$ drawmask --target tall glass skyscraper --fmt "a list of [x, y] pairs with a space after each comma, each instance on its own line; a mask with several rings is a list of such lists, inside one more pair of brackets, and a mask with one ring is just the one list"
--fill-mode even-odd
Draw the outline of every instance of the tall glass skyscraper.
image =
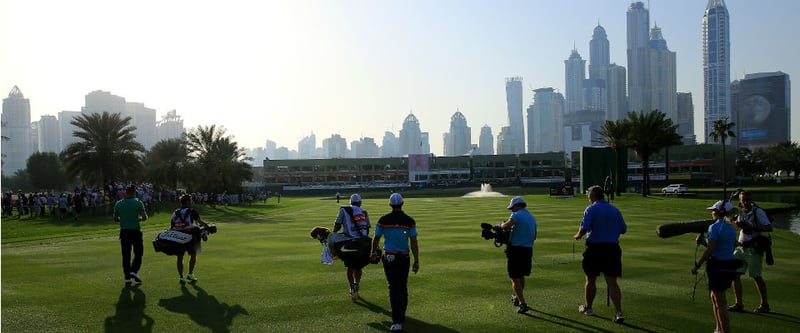
[[676, 53], [668, 49], [666, 40], [664, 39], [660, 28], [656, 25], [651, 31], [651, 36], [649, 52], [649, 58], [651, 85], [651, 107], [646, 111], [657, 109], [663, 113], [669, 118], [676, 122], [678, 117], [677, 110], [677, 86], [676, 63]]
[[530, 136], [533, 147], [529, 147], [529, 153], [540, 153], [558, 151], [563, 151], [562, 133], [563, 127], [564, 106], [565, 102], [563, 96], [551, 87], [534, 89], [534, 102], [529, 111], [528, 117], [534, 119], [529, 121], [533, 128], [529, 128]]
[[723, 0], [708, 0], [703, 21], [703, 30], [702, 34], [703, 42], [704, 99], [704, 140], [708, 140], [709, 135], [713, 130], [713, 121], [730, 118], [730, 56], [729, 13]]
[[627, 13], [627, 40], [628, 82], [629, 110], [634, 111], [649, 111], [651, 105], [650, 96], [651, 91], [650, 87], [648, 46], [649, 44], [649, 10], [644, 7], [644, 3], [640, 2], [632, 3]]
[[510, 142], [507, 142], [510, 151], [503, 153], [518, 154], [525, 153], [525, 141], [523, 117], [523, 100], [522, 77], [511, 77], [506, 79], [506, 88], [507, 110], [509, 125], [509, 132], [506, 140], [510, 139]]
[[599, 79], [605, 81], [607, 76], [607, 68], [610, 64], [610, 58], [609, 41], [605, 29], [598, 24], [594, 29], [592, 37], [590, 41], [589, 62], [589, 79], [594, 80]]
[[469, 152], [472, 146], [471, 141], [471, 128], [467, 125], [467, 121], [464, 115], [459, 110], [451, 116], [449, 132], [445, 134], [444, 156], [458, 156], [463, 155]]
[[2, 134], [9, 140], [2, 140], [2, 153], [6, 155], [3, 158], [2, 173], [7, 176], [13, 176], [19, 170], [27, 169], [27, 160], [31, 154], [33, 146], [31, 143], [31, 111], [29, 99], [25, 98], [20, 89], [15, 85], [8, 94], [8, 98], [3, 99], [2, 112], [2, 121], [3, 125]]
[[585, 109], [584, 96], [585, 67], [585, 60], [583, 60], [577, 50], [578, 49], [573, 49], [568, 59], [564, 61], [565, 65], [565, 99], [566, 97], [565, 113], [570, 113]]

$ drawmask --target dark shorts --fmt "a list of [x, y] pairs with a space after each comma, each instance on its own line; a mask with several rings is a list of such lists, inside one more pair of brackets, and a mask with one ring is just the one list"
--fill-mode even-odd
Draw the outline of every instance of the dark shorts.
[[509, 278], [519, 278], [530, 275], [532, 262], [533, 249], [530, 247], [521, 247], [509, 245], [505, 251], [507, 258], [507, 270]]
[[708, 287], [709, 291], [713, 291], [722, 292], [726, 291], [731, 285], [735, 277], [739, 273], [735, 272], [721, 271], [717, 271], [707, 270], [708, 283]]
[[595, 277], [601, 274], [613, 277], [621, 277], [622, 273], [621, 257], [622, 253], [618, 243], [587, 243], [587, 247], [583, 254], [583, 260], [582, 265], [585, 275]]

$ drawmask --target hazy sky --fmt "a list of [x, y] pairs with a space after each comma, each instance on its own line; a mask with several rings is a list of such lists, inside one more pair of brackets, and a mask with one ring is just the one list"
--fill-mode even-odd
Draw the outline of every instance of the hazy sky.
[[[422, 130], [430, 133], [432, 153], [442, 154], [442, 134], [448, 130], [450, 117], [460, 109], [472, 130], [473, 142], [477, 144], [481, 126], [489, 124], [495, 137], [507, 123], [504, 78], [522, 75], [525, 107], [532, 103], [532, 88], [553, 87], [564, 92], [564, 64], [574, 45], [588, 64], [588, 45], [594, 28], [599, 22], [607, 31], [611, 49], [611, 61], [626, 67], [626, 12], [632, 0], [546, 0], [490, 1], [438, 0], [371, 1], [363, 0], [210, 1], [0, 0], [0, 94], [4, 99], [15, 84], [31, 102], [32, 121], [64, 110], [79, 111], [88, 92], [101, 89], [156, 109], [158, 119], [173, 108], [183, 117], [186, 128], [214, 124], [225, 126], [244, 148], [262, 147], [268, 139], [295, 151], [299, 140], [313, 132], [319, 144], [336, 132], [351, 142], [361, 137], [373, 137], [379, 144], [386, 130], [397, 134], [410, 111], [419, 119]], [[800, 74], [798, 24], [799, 0], [727, 0], [731, 25], [732, 78], [743, 78], [745, 73], [783, 71], [796, 81]], [[651, 23], [660, 26], [670, 50], [677, 52], [678, 91], [693, 94], [696, 135], [703, 142], [702, 18], [707, 0], [650, 0]], [[800, 141], [800, 114], [792, 112], [792, 141]], [[799, 102], [796, 84], [792, 88], [792, 99]]]

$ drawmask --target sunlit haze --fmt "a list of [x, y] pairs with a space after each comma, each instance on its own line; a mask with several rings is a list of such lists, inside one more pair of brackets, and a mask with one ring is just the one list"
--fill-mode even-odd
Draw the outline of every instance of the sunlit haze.
[[[589, 41], [597, 23], [605, 28], [610, 42], [611, 62], [626, 66], [626, 12], [632, 0], [573, 0], [465, 1], [461, 0], [361, 1], [201, 1], [1, 0], [0, 5], [0, 94], [4, 99], [15, 84], [30, 101], [33, 122], [43, 115], [56, 115], [61, 111], [80, 111], [87, 93], [100, 89], [157, 110], [157, 119], [176, 108], [186, 128], [214, 124], [224, 126], [244, 148], [263, 147], [267, 139], [295, 151], [300, 138], [315, 133], [318, 147], [323, 139], [338, 133], [349, 142], [368, 136], [380, 142], [386, 130], [397, 134], [410, 111], [419, 119], [421, 130], [430, 133], [431, 152], [442, 155], [442, 134], [448, 131], [450, 117], [459, 109], [472, 129], [472, 142], [477, 144], [481, 126], [489, 125], [496, 136], [507, 125], [505, 77], [523, 76], [524, 108], [533, 102], [532, 88], [553, 87], [564, 93], [564, 63], [574, 46], [585, 60], [589, 58]], [[783, 71], [798, 85], [800, 46], [797, 35], [800, 0], [725, 0], [730, 14], [731, 79], [742, 79], [746, 73]], [[706, 0], [650, 0], [650, 24], [659, 26], [670, 50], [677, 52], [677, 91], [693, 93], [696, 138], [703, 143], [703, 115], [702, 21]], [[792, 141], [800, 139], [800, 115], [792, 113]], [[792, 87], [792, 100], [799, 101], [796, 87]]]

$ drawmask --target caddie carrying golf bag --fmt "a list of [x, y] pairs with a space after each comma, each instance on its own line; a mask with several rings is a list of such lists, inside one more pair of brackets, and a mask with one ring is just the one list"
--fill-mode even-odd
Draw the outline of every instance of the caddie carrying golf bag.
[[193, 228], [187, 231], [177, 230], [165, 230], [159, 233], [155, 240], [153, 241], [153, 245], [156, 252], [161, 252], [167, 255], [178, 255], [185, 252], [188, 249], [195, 246], [195, 242], [199, 240], [200, 230], [199, 228]]

